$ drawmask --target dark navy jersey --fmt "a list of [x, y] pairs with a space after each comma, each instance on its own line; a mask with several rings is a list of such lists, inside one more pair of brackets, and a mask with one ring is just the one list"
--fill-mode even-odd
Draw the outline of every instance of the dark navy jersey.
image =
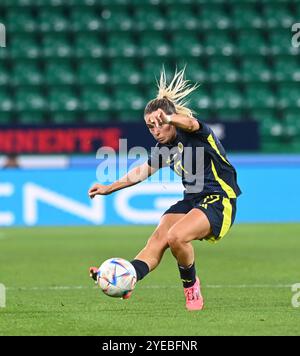
[[226, 157], [226, 153], [222, 145], [209, 126], [199, 121], [200, 129], [192, 133], [176, 128], [177, 136], [173, 142], [166, 144], [162, 144], [158, 143], [149, 155], [148, 160], [148, 165], [157, 169], [168, 166], [182, 177], [182, 182], [185, 188], [184, 194], [186, 199], [194, 198], [195, 196], [217, 194], [230, 198], [236, 198], [242, 193], [237, 183], [237, 176], [236, 171]]

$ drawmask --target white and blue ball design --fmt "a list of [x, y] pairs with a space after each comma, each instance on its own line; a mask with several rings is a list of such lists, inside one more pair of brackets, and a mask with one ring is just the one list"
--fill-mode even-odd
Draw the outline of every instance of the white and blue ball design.
[[132, 264], [126, 260], [121, 258], [112, 258], [105, 261], [100, 267], [98, 271], [98, 283], [103, 292], [110, 297], [121, 298], [127, 293], [132, 291], [135, 287], [137, 279], [136, 271]]

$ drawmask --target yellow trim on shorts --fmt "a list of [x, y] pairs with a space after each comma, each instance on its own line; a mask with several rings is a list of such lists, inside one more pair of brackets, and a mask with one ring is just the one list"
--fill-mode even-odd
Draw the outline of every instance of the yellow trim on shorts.
[[229, 199], [230, 198], [236, 198], [236, 195], [233, 189], [223, 180], [218, 176], [215, 166], [212, 160], [211, 161], [211, 165], [213, 174], [216, 180], [221, 186], [222, 188], [226, 193]]
[[212, 236], [207, 239], [208, 242], [215, 243], [224, 237], [228, 232], [231, 226], [232, 218], [232, 211], [233, 211], [230, 199], [223, 197], [222, 203], [224, 208], [223, 213], [223, 221], [221, 229], [220, 234], [218, 237]]

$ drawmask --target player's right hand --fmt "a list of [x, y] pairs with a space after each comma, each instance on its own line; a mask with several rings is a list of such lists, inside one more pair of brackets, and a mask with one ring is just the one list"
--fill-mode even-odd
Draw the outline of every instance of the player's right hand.
[[95, 184], [92, 188], [89, 189], [88, 193], [90, 198], [92, 199], [97, 195], [106, 195], [110, 194], [109, 190], [109, 186], [99, 184]]

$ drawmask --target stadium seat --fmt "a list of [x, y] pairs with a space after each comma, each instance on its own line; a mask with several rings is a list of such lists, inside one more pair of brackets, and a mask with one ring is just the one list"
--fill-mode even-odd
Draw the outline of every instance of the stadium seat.
[[205, 115], [206, 111], [212, 108], [212, 98], [207, 87], [208, 86], [202, 85], [204, 86], [200, 86], [200, 88], [190, 96], [189, 105], [190, 108], [195, 111], [203, 114], [201, 115]]
[[112, 57], [134, 57], [139, 54], [138, 48], [135, 42], [133, 35], [131, 34], [121, 32], [121, 33], [117, 32], [113, 32], [108, 36], [107, 40], [107, 44], [106, 55], [108, 55]]
[[276, 80], [279, 81], [292, 81], [299, 82], [300, 80], [300, 66], [299, 61], [297, 57], [289, 56], [280, 56], [274, 58], [274, 65], [275, 71], [274, 75]]
[[52, 34], [47, 34], [43, 37], [42, 41], [43, 45], [43, 55], [46, 57], [51, 58], [55, 57], [66, 58], [70, 57], [74, 54], [73, 53], [72, 45], [71, 45], [69, 37], [64, 33], [65, 34], [60, 34], [59, 36], [54, 33], [50, 33]]
[[154, 56], [164, 57], [169, 55], [171, 50], [169, 43], [169, 41], [164, 33], [158, 32], [152, 32], [148, 31], [140, 34], [139, 47], [139, 54], [142, 54], [143, 56], [147, 56], [156, 57]]
[[114, 104], [111, 98], [111, 95], [104, 89], [98, 86], [84, 86], [81, 91], [81, 96], [82, 108], [85, 112], [86, 111], [94, 112], [98, 110], [101, 111], [107, 111], [111, 109]]
[[107, 84], [109, 81], [109, 73], [106, 67], [103, 62], [99, 59], [83, 59], [78, 62], [78, 71], [77, 75], [78, 81], [81, 84], [87, 84], [91, 85], [96, 84], [100, 85], [103, 84]]
[[16, 58], [35, 58], [39, 57], [41, 53], [41, 49], [36, 36], [31, 34], [20, 34], [16, 35], [17, 34], [13, 35], [11, 39], [9, 48], [10, 54], [11, 57]]
[[163, 30], [166, 28], [167, 24], [167, 20], [166, 20], [164, 15], [161, 10], [160, 7], [157, 7], [149, 5], [144, 5], [136, 7], [135, 11], [134, 22], [134, 28], [139, 31], [150, 30]]
[[10, 82], [10, 72], [7, 66], [3, 62], [1, 63], [0, 61], [0, 87], [6, 85]]
[[57, 32], [63, 32], [68, 30], [69, 28], [69, 22], [65, 14], [64, 13], [63, 9], [53, 8], [54, 7], [50, 8], [43, 8], [39, 10], [39, 14], [37, 20], [38, 26], [40, 31], [44, 32], [48, 32], [52, 31]]
[[131, 84], [137, 84], [141, 82], [143, 78], [142, 79], [141, 71], [138, 66], [135, 60], [129, 59], [119, 59], [117, 58], [112, 62], [111, 67], [110, 78], [110, 82], [115, 85], [128, 83]]
[[229, 56], [234, 54], [235, 52], [235, 46], [229, 32], [227, 32], [223, 30], [213, 30], [213, 31], [206, 32], [204, 41], [206, 54], [210, 56], [213, 55], [220, 55]]
[[260, 122], [264, 120], [273, 121], [275, 121], [277, 117], [276, 111], [273, 109], [263, 108], [257, 109], [255, 108], [251, 110], [249, 114], [250, 117], [249, 118], [254, 120]]
[[104, 29], [104, 21], [102, 17], [100, 9], [95, 9], [92, 7], [76, 7], [71, 9], [70, 24], [73, 31], [79, 32], [90, 31], [99, 31]]
[[54, 88], [49, 90], [48, 98], [49, 104], [49, 109], [54, 112], [72, 112], [76, 111], [80, 108], [80, 104], [77, 96], [72, 88], [64, 87], [56, 87]]
[[37, 88], [23, 87], [16, 90], [15, 99], [15, 108], [17, 111], [24, 112], [32, 111], [41, 112], [47, 109], [47, 104], [44, 96], [41, 90], [42, 89]]
[[297, 17], [292, 15], [289, 10], [288, 3], [265, 3], [264, 6], [263, 10], [263, 14], [264, 20], [268, 27], [273, 28], [291, 28], [291, 27], [293, 23], [297, 22]]
[[231, 3], [231, 22], [233, 26], [237, 29], [247, 29], [260, 28], [263, 26], [264, 22], [261, 16], [257, 10], [255, 2], [250, 2], [252, 3], [247, 2], [235, 3]]
[[268, 84], [258, 83], [253, 84], [251, 83], [246, 86], [245, 91], [246, 89], [246, 102], [247, 106], [249, 109], [258, 108], [271, 108], [275, 107], [276, 103], [275, 95], [273, 93], [270, 86]]
[[[2, 88], [0, 88], [0, 112], [9, 113], [13, 108], [13, 102], [12, 98], [6, 90]], [[2, 116], [4, 117], [4, 118], [8, 116], [6, 115]]]
[[142, 74], [143, 82], [149, 85], [151, 89], [156, 86], [156, 79], [160, 79], [160, 74], [163, 67], [165, 68], [167, 79], [170, 79], [174, 73], [175, 69], [171, 64], [170, 60], [168, 59], [161, 60], [156, 58], [146, 58], [143, 62]]
[[221, 82], [219, 81], [233, 82], [237, 81], [239, 78], [239, 72], [236, 67], [236, 65], [233, 60], [232, 57], [212, 57], [209, 62], [210, 81], [214, 82]]
[[37, 61], [27, 60], [20, 60], [15, 63], [13, 67], [12, 79], [12, 83], [15, 85], [40, 85], [44, 83], [43, 73]]
[[71, 85], [75, 83], [75, 75], [74, 70], [71, 63], [69, 61], [65, 60], [49, 60], [51, 61], [47, 61], [45, 71], [45, 79], [48, 85]]
[[22, 125], [26, 125], [30, 126], [35, 125], [40, 126], [38, 125], [43, 125], [47, 124], [46, 112], [39, 112], [25, 111], [21, 111], [23, 112], [19, 112], [17, 116], [18, 118], [17, 122]]
[[300, 107], [299, 85], [299, 83], [296, 83], [290, 82], [292, 83], [284, 83], [280, 84], [278, 90], [278, 94], [279, 104], [281, 108], [296, 107]]
[[263, 35], [260, 31], [256, 31], [248, 29], [247, 30], [243, 30], [239, 32], [238, 37], [238, 50], [240, 55], [244, 56], [253, 55], [257, 56], [258, 55], [266, 55], [269, 53], [269, 49], [265, 41], [265, 39]]
[[198, 32], [182, 31], [177, 31], [172, 34], [172, 54], [173, 54], [178, 57], [186, 56], [197, 57], [202, 54], [203, 54], [204, 51], [203, 44], [197, 33]]
[[127, 110], [137, 111], [141, 113], [143, 112], [146, 102], [144, 96], [139, 89], [134, 86], [128, 86], [118, 86], [114, 88], [114, 108], [118, 110], [120, 114], [123, 111], [129, 111]]
[[198, 9], [199, 15], [197, 16], [197, 20], [199, 23], [199, 27], [204, 30], [211, 29], [225, 29], [229, 28], [230, 24], [230, 19], [224, 8], [222, 4], [215, 4], [208, 2], [204, 4], [198, 4]]
[[218, 109], [228, 108], [235, 109], [241, 108], [243, 104], [243, 97], [241, 93], [241, 90], [236, 85], [232, 84], [220, 84], [218, 85], [214, 85], [213, 90], [213, 100], [215, 108]]
[[247, 57], [245, 56], [242, 61], [241, 66], [241, 72], [240, 70], [242, 80], [245, 82], [258, 81], [265, 82], [269, 82], [273, 77], [273, 72], [268, 63], [264, 58], [265, 57], [251, 56]]
[[173, 6], [169, 6], [167, 10], [167, 18], [166, 20], [168, 25], [168, 29], [172, 30], [196, 30], [199, 26], [199, 20], [197, 16], [194, 12], [192, 8], [185, 5], [175, 5]]
[[10, 8], [7, 12], [6, 20], [5, 23], [7, 27], [7, 29], [10, 33], [17, 32], [21, 33], [28, 32], [32, 32], [36, 30], [37, 26], [37, 22], [34, 17], [32, 9], [22, 9], [22, 11], [21, 11], [17, 8]]
[[244, 117], [244, 115], [241, 109], [233, 109], [223, 108], [221, 109], [217, 109], [215, 113], [215, 118], [222, 121], [227, 120], [225, 121], [230, 121], [234, 122], [235, 121], [241, 121]]
[[134, 24], [127, 7], [121, 6], [111, 6], [103, 8], [101, 16], [103, 20], [104, 27], [108, 32], [111, 31], [128, 31], [132, 29], [133, 29]]
[[14, 124], [14, 119], [13, 121], [12, 117], [11, 113], [7, 112], [4, 112], [0, 111], [0, 125], [6, 126]]
[[98, 33], [78, 33], [80, 34], [76, 35], [74, 47], [76, 57], [81, 58], [100, 58], [108, 54], [105, 47], [104, 40]]
[[60, 125], [73, 125], [81, 123], [81, 120], [82, 118], [79, 112], [79, 111], [74, 110], [76, 111], [70, 112], [63, 111], [53, 112], [51, 115], [51, 121], [53, 124]]
[[176, 62], [177, 67], [180, 69], [184, 68], [184, 66], [186, 66], [186, 70], [185, 75], [191, 82], [196, 82], [200, 83], [200, 84], [209, 80], [209, 74], [207, 69], [204, 63], [206, 61], [202, 62], [199, 58], [180, 57]]
[[270, 46], [269, 44], [271, 54], [274, 55], [285, 55], [290, 54], [295, 55], [299, 55], [300, 51], [300, 49], [299, 48], [295, 48], [291, 45], [292, 33], [290, 30], [284, 29], [272, 29], [272, 31], [270, 31]]

